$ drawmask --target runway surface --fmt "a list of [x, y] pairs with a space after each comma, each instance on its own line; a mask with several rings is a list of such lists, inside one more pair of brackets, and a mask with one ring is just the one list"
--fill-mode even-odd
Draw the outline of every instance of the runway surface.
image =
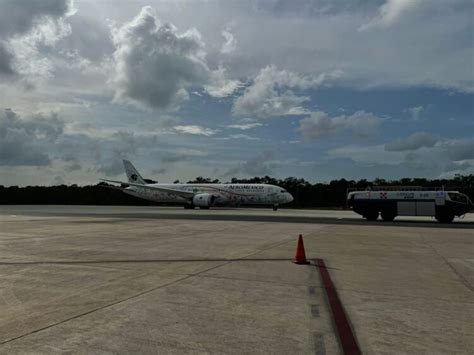
[[467, 214], [461, 218], [456, 218], [452, 224], [442, 224], [430, 217], [397, 217], [394, 222], [385, 222], [381, 220], [370, 222], [349, 210], [319, 210], [297, 209], [281, 209], [277, 211], [261, 208], [241, 208], [237, 209], [221, 208], [206, 210], [187, 210], [180, 207], [118, 206], [81, 206], [59, 205], [28, 205], [0, 206], [0, 214], [12, 215], [83, 217], [150, 219], [172, 219], [222, 221], [237, 221], [283, 223], [302, 223], [321, 224], [389, 226], [411, 227], [458, 228], [474, 228], [474, 213]]
[[[332, 354], [342, 353], [341, 340], [332, 308], [334, 296], [328, 297], [315, 260], [323, 260], [357, 342], [363, 353], [448, 353], [471, 354], [474, 347], [474, 234], [472, 214], [456, 224], [442, 225], [428, 218], [409, 218], [389, 223], [381, 222], [369, 223], [350, 211], [237, 209], [195, 210], [155, 207], [65, 206], [1, 206], [0, 214], [0, 353], [11, 354], [93, 353], [102, 354], [150, 353], [201, 354], [217, 353]], [[303, 234], [309, 265], [296, 265], [292, 262], [299, 233]]]

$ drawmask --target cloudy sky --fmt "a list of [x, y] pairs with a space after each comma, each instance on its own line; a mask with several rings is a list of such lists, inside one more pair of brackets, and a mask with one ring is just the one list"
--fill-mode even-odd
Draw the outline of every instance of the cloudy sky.
[[0, 185], [95, 184], [100, 177], [123, 178], [121, 159], [130, 159], [145, 176], [164, 182], [206, 176], [226, 181], [230, 178], [269, 175], [277, 177], [298, 176], [313, 182], [342, 178], [359, 178], [441, 177], [474, 173], [474, 8], [471, 0], [313, 0], [301, 1], [269, 0], [202, 1], [50, 0], [0, 0]]

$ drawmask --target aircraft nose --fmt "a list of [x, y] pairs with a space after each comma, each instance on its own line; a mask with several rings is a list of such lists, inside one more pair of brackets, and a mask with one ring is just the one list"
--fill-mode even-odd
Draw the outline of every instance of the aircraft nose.
[[292, 202], [294, 200], [293, 196], [289, 193], [287, 193], [288, 202]]

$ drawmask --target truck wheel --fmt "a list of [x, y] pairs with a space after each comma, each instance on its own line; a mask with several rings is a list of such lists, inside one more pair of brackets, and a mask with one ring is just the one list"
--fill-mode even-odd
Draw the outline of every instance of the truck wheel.
[[382, 219], [389, 222], [393, 221], [396, 216], [396, 214], [390, 211], [382, 211], [381, 214]]
[[437, 222], [444, 223], [449, 223], [453, 222], [454, 216], [454, 214], [450, 213], [441, 213], [443, 214], [438, 214], [434, 217], [439, 221]]
[[367, 212], [364, 216], [368, 221], [376, 221], [378, 219], [379, 213], [378, 211], [369, 211], [371, 212]]

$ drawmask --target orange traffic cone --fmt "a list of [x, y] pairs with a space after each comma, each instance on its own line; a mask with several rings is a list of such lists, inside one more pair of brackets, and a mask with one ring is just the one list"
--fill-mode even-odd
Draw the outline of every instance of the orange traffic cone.
[[309, 264], [309, 263], [306, 259], [305, 250], [302, 236], [300, 233], [298, 240], [295, 258], [294, 258], [293, 262], [296, 264]]

